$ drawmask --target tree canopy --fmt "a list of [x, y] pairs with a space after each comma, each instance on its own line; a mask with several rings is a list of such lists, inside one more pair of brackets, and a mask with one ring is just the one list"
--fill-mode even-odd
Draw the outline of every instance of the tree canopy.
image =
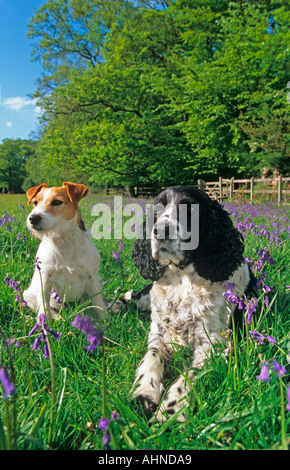
[[[33, 140], [11, 139], [4, 139], [2, 144], [0, 146], [0, 188], [12, 193], [20, 192], [23, 190], [23, 186], [27, 177], [27, 171], [26, 166], [29, 160], [35, 156], [36, 144]], [[35, 178], [37, 177], [35, 173]]]
[[214, 179], [218, 176], [249, 176], [257, 174], [261, 165], [271, 166], [286, 175], [289, 170], [289, 128], [287, 94], [290, 37], [289, 30], [289, 11], [285, 1], [172, 0], [164, 1], [96, 0], [48, 0], [35, 14], [30, 22], [28, 35], [33, 41], [33, 59], [41, 61], [43, 70], [35, 96], [43, 110], [37, 159], [42, 162], [38, 177], [54, 184], [65, 178], [80, 178], [95, 186], [152, 185], [161, 186], [193, 183], [199, 178]]

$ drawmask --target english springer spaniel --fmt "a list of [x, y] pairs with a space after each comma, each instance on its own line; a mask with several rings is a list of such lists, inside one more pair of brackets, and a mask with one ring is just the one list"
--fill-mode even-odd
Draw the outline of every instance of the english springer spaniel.
[[[162, 421], [180, 410], [186, 402], [186, 397], [192, 389], [192, 380], [194, 376], [194, 369], [200, 369], [209, 356], [213, 343], [224, 341], [221, 332], [227, 328], [227, 320], [229, 313], [224, 293], [228, 284], [234, 284], [238, 292], [246, 295], [252, 288], [254, 279], [243, 256], [243, 237], [233, 225], [229, 215], [217, 201], [211, 199], [203, 192], [192, 186], [174, 186], [165, 190], [158, 196], [153, 205], [154, 217], [150, 238], [137, 240], [134, 245], [132, 255], [135, 264], [144, 278], [154, 281], [150, 293], [151, 324], [148, 341], [148, 349], [137, 370], [132, 391], [134, 398], [141, 402], [146, 413], [157, 412], [155, 417], [158, 421]], [[163, 381], [164, 367], [173, 354], [175, 344], [189, 346], [193, 351], [193, 361], [189, 370], [179, 376], [162, 398], [164, 390]], [[233, 312], [235, 323], [235, 328], [239, 328], [237, 312]], [[179, 414], [177, 418], [180, 422], [185, 419], [184, 414]], [[196, 210], [200, 215], [196, 219]]]

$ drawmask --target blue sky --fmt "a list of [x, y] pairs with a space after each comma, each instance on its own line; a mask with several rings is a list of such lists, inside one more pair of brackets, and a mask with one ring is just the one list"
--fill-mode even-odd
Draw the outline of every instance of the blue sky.
[[20, 138], [25, 139], [29, 138], [29, 134], [37, 129], [37, 119], [39, 115], [39, 110], [34, 102], [29, 95], [33, 94], [37, 87], [37, 79], [41, 74], [41, 65], [31, 61], [32, 42], [27, 37], [27, 25], [34, 12], [46, 2], [45, 0], [0, 0], [0, 89], [1, 93], [0, 100], [0, 143], [6, 138]]

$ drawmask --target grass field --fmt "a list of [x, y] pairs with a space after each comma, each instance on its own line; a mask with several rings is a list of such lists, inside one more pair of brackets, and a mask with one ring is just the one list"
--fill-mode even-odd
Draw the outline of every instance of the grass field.
[[[260, 288], [257, 292], [256, 319], [247, 325], [246, 332], [239, 345], [235, 343], [227, 355], [225, 351], [230, 342], [222, 345], [196, 376], [186, 423], [178, 423], [174, 415], [167, 423], [150, 425], [143, 412], [130, 401], [129, 393], [136, 368], [145, 352], [150, 320], [148, 315], [132, 307], [111, 316], [106, 326], [104, 343], [91, 352], [86, 349], [88, 344], [86, 335], [71, 324], [77, 315], [84, 312], [84, 306], [76, 306], [62, 311], [61, 318], [48, 326], [61, 335], [58, 340], [49, 334], [52, 356], [47, 357], [40, 342], [40, 351], [31, 349], [36, 337], [28, 335], [36, 321], [35, 314], [21, 303], [21, 289], [28, 287], [34, 268], [37, 243], [26, 229], [25, 221], [29, 210], [25, 196], [0, 196], [0, 369], [6, 371], [15, 387], [14, 395], [0, 386], [0, 448], [76, 450], [108, 448], [122, 450], [145, 449], [161, 450], [256, 449], [286, 449], [290, 444], [289, 363], [290, 350], [289, 279], [289, 208], [272, 204], [255, 206], [245, 204], [225, 203], [234, 222], [245, 236], [245, 256], [251, 259], [252, 269], [260, 280]], [[119, 240], [102, 240], [94, 240], [102, 257], [101, 274], [104, 296], [111, 300], [132, 288], [139, 290], [145, 283], [134, 267], [130, 255], [133, 240], [124, 240], [118, 261], [112, 252], [119, 250]], [[166, 373], [166, 386], [190, 364], [190, 351], [178, 347]], [[91, 205], [104, 199], [96, 196], [90, 196], [81, 202], [82, 213], [89, 230], [93, 221]], [[146, 201], [138, 201], [143, 208]]]

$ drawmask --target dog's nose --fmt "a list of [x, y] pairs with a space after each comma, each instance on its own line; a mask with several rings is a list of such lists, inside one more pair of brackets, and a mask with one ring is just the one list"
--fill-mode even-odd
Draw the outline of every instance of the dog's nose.
[[34, 226], [38, 226], [41, 221], [41, 216], [38, 214], [32, 214], [29, 218], [29, 220], [33, 227]]

